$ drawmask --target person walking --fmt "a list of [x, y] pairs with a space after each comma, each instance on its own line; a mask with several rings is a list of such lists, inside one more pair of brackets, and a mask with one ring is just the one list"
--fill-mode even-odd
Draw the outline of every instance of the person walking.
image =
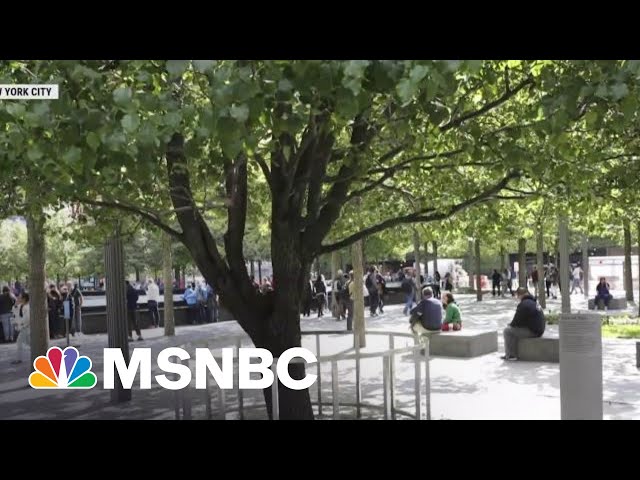
[[25, 349], [30, 349], [30, 317], [29, 294], [23, 291], [22, 292], [13, 308], [13, 323], [14, 329], [17, 333], [17, 338], [16, 343], [17, 345], [16, 358], [11, 364], [18, 364], [24, 362], [23, 355]]
[[577, 263], [573, 270], [572, 275], [573, 275], [572, 286], [570, 294], [573, 294], [576, 288], [580, 289], [580, 294], [585, 295], [581, 284], [583, 277], [583, 272], [581, 266]]
[[415, 295], [415, 284], [412, 273], [408, 273], [404, 278], [401, 283], [401, 289], [405, 297], [405, 303], [403, 311], [403, 315], [408, 315], [413, 307], [414, 303]]
[[61, 308], [61, 296], [55, 285], [56, 284], [50, 284], [48, 293], [47, 294], [48, 318], [50, 339], [62, 338], [59, 322], [59, 312]]
[[8, 286], [4, 286], [0, 295], [0, 322], [2, 325], [2, 329], [4, 340], [7, 343], [12, 342], [14, 338], [13, 329], [11, 320], [12, 316], [12, 309], [16, 303], [16, 299], [10, 290]]
[[323, 310], [325, 305], [326, 299], [326, 285], [323, 276], [320, 274], [318, 274], [315, 282], [314, 283], [314, 287], [315, 297], [317, 301], [318, 305], [318, 318], [324, 317], [324, 312]]
[[147, 299], [147, 306], [151, 319], [151, 324], [153, 328], [158, 328], [160, 319], [158, 306], [160, 298], [160, 293], [158, 285], [154, 282], [153, 278], [148, 281], [146, 293]]
[[137, 311], [137, 304], [139, 297], [139, 293], [128, 280], [125, 281], [126, 287], [126, 293], [127, 313], [128, 325], [129, 341], [133, 341], [132, 329], [136, 331], [137, 337], [137, 341], [143, 341], [139, 325]]
[[496, 289], [497, 291], [499, 296], [501, 292], [500, 287], [502, 276], [495, 268], [491, 277], [492, 281], [492, 296], [495, 297], [496, 295]]
[[78, 334], [78, 335], [82, 334], [82, 315], [81, 311], [84, 299], [84, 298], [77, 283], [74, 284], [70, 281], [66, 284], [73, 300], [73, 312], [72, 325], [74, 333]]

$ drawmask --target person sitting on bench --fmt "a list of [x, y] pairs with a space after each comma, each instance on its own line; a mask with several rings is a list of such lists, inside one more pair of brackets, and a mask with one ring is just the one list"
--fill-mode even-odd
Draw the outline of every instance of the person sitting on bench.
[[451, 328], [453, 331], [457, 331], [461, 329], [461, 317], [460, 310], [457, 304], [455, 303], [453, 295], [451, 292], [445, 292], [443, 296], [443, 306], [446, 313], [445, 318], [442, 325], [442, 331], [449, 331]]
[[[433, 291], [430, 287], [426, 287], [422, 290], [423, 298], [411, 311], [410, 323], [412, 332], [417, 335], [422, 343], [425, 344], [425, 338], [434, 333], [440, 333], [442, 326], [442, 306], [441, 302], [433, 297]], [[424, 355], [424, 349], [420, 351]]]
[[525, 287], [519, 287], [516, 292], [517, 297], [519, 301], [513, 320], [504, 330], [505, 355], [500, 358], [510, 361], [518, 360], [518, 341], [522, 338], [533, 338], [542, 336], [545, 329], [545, 320], [543, 311], [538, 305], [535, 298], [531, 295]]
[[605, 277], [601, 277], [599, 282], [596, 288], [597, 294], [595, 298], [595, 307], [597, 310], [598, 306], [599, 300], [603, 300], [606, 309], [608, 309], [610, 301], [613, 298], [609, 291], [610, 285], [606, 281]]

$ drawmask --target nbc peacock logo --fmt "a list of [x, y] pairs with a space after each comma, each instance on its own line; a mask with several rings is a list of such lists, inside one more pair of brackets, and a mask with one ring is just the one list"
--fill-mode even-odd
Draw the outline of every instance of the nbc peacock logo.
[[86, 356], [80, 356], [78, 350], [74, 347], [67, 347], [63, 350], [56, 346], [49, 348], [46, 356], [38, 356], [33, 363], [35, 371], [29, 375], [29, 383], [32, 388], [39, 389], [91, 389], [96, 385], [97, 381], [96, 375], [91, 370], [92, 366], [92, 362], [90, 358]]

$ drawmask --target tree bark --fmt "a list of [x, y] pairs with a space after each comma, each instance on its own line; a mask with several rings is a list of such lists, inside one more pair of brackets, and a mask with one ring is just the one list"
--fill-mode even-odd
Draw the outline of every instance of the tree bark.
[[332, 312], [334, 313], [334, 318], [340, 318], [336, 317], [335, 313], [337, 310], [335, 307], [336, 302], [335, 295], [335, 281], [337, 277], [338, 265], [338, 253], [339, 252], [335, 251], [331, 253], [331, 285], [332, 289], [330, 298], [331, 300], [329, 304]]
[[29, 257], [30, 328], [31, 341], [30, 345], [32, 364], [38, 356], [46, 355], [49, 345], [48, 311], [47, 306], [47, 299], [45, 287], [45, 268], [46, 250], [44, 232], [45, 217], [39, 212], [27, 216], [27, 237]]
[[558, 228], [559, 232], [559, 257], [560, 261], [559, 276], [560, 278], [559, 283], [564, 287], [561, 290], [561, 297], [562, 313], [567, 314], [571, 313], [570, 289], [568, 285], [569, 279], [569, 248], [568, 241], [569, 233], [568, 220], [566, 214], [559, 214], [559, 224]]
[[536, 256], [538, 276], [538, 283], [537, 287], [538, 293], [538, 300], [540, 305], [543, 309], [546, 308], [546, 295], [544, 275], [544, 234], [542, 222], [537, 222], [536, 241]]
[[474, 241], [469, 239], [468, 244], [468, 256], [469, 260], [468, 264], [469, 272], [468, 271], [469, 277], [469, 285], [471, 292], [475, 292], [476, 288], [475, 275], [478, 272], [474, 272], [475, 269], [473, 264], [474, 254], [473, 256], [474, 245]]
[[260, 258], [258, 261], [258, 280], [261, 285], [262, 282], [262, 261]]
[[[638, 274], [639, 286], [640, 288], [640, 223], [639, 221], [637, 225], [638, 245], [638, 265], [639, 269]], [[639, 306], [638, 315], [640, 318], [640, 289], [639, 292], [639, 300], [638, 304]]]
[[[424, 274], [425, 278], [429, 273], [428, 262], [429, 253], [428, 242], [424, 242], [424, 261], [425, 259], [424, 266]], [[436, 270], [434, 266], [434, 273], [433, 271], [434, 275]]]
[[162, 253], [163, 273], [164, 291], [163, 312], [164, 332], [165, 336], [175, 336], [175, 331], [174, 306], [173, 301], [172, 276], [172, 250], [171, 239], [168, 233], [162, 231]]
[[437, 248], [438, 246], [437, 241], [433, 240], [432, 242], [433, 260], [433, 265], [434, 275], [436, 271], [437, 273], [438, 271], [438, 252]]
[[250, 260], [250, 275], [255, 278], [255, 272], [254, 259]]
[[180, 288], [180, 278], [181, 280], [180, 272], [180, 268], [181, 267], [177, 266], [174, 268], [176, 289]]
[[482, 287], [481, 282], [481, 262], [480, 243], [480, 239], [476, 237], [475, 242], [475, 249], [476, 271], [476, 289], [477, 301], [482, 301], [483, 297]]
[[630, 302], [634, 301], [632, 274], [631, 249], [631, 227], [628, 219], [623, 219], [624, 245], [624, 267], [623, 271], [624, 279], [624, 286], [626, 293], [626, 299]]
[[518, 238], [518, 256], [519, 268], [518, 281], [519, 287], [527, 287], [526, 249], [526, 239], [522, 238]]
[[364, 313], [364, 294], [363, 285], [364, 269], [362, 251], [363, 243], [360, 239], [352, 245], [352, 258], [354, 278], [354, 300], [353, 304], [354, 340], [354, 348], [364, 348], [366, 345], [366, 329]]
[[420, 240], [418, 232], [416, 228], [413, 228], [413, 237], [414, 259], [414, 266], [416, 274], [415, 277], [416, 291], [415, 293], [416, 303], [420, 303], [421, 291], [421, 286], [420, 277], [421, 273], [420, 260]]
[[135, 269], [135, 274], [136, 282], [140, 282], [140, 272], [139, 267], [136, 266]]
[[[118, 227], [113, 236], [106, 242], [104, 254], [106, 283], [106, 307], [108, 342], [108, 348], [117, 348], [121, 350], [125, 363], [129, 364], [128, 323], [126, 304], [125, 271], [124, 250]], [[131, 389], [124, 389], [119, 377], [116, 374], [114, 388], [111, 392], [111, 399], [115, 404], [131, 400], [132, 393]]]
[[582, 268], [584, 277], [583, 286], [584, 293], [584, 297], [588, 299], [589, 297], [589, 281], [590, 271], [589, 267], [588, 246], [588, 237], [583, 234], [582, 237]]
[[500, 271], [501, 273], [504, 272], [505, 268], [505, 249], [503, 245], [501, 245], [500, 248]]

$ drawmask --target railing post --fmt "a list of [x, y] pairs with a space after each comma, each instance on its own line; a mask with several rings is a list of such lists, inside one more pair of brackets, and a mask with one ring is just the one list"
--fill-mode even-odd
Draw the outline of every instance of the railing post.
[[389, 379], [390, 399], [391, 419], [396, 421], [395, 402], [395, 397], [394, 393], [395, 385], [395, 357], [393, 352], [394, 348], [394, 335], [389, 333], [389, 347], [391, 351], [389, 358]]
[[[244, 403], [243, 392], [241, 388], [240, 390], [239, 383], [239, 377], [240, 373], [238, 368], [238, 373], [237, 384], [238, 386], [237, 391], [237, 395], [239, 408], [239, 412], [240, 420], [244, 420]], [[239, 351], [241, 347], [242, 341], [241, 337], [237, 337], [236, 342], [236, 353], [239, 359]]]
[[359, 338], [360, 337], [356, 336], [356, 349], [355, 347], [356, 357], [355, 361], [356, 367], [356, 415], [357, 419], [361, 419], [361, 384], [360, 380], [361, 375], [360, 356], [360, 349]]
[[340, 416], [339, 407], [339, 389], [338, 380], [337, 361], [333, 360], [331, 364], [332, 382], [333, 411], [333, 416], [334, 420], [338, 420]]
[[279, 420], [279, 399], [278, 395], [279, 393], [278, 388], [277, 365], [277, 359], [275, 359], [271, 368], [273, 372], [274, 377], [274, 381], [272, 387], [272, 420]]
[[387, 420], [389, 419], [389, 372], [389, 357], [385, 355], [382, 356], [383, 374], [383, 401], [384, 419]]
[[[420, 389], [421, 379], [420, 354], [416, 348], [413, 353], [414, 353], [414, 361], [415, 365], [414, 378], [415, 386], [414, 390], [415, 394], [415, 402], [416, 420], [421, 420], [421, 400]], [[418, 339], [414, 339], [414, 345], [419, 345]]]
[[[183, 420], [192, 420], [192, 408], [191, 399], [190, 384], [183, 389], [182, 388], [183, 394]], [[189, 360], [180, 360], [180, 363], [189, 367]]]
[[[317, 375], [318, 397], [318, 415], [322, 417], [322, 391], [321, 368], [321, 362], [318, 360], [316, 368], [317, 370]], [[320, 335], [316, 333], [315, 335], [316, 339], [316, 355], [319, 360], [321, 355], [320, 346]]]
[[427, 337], [425, 347], [425, 390], [426, 412], [426, 419], [431, 421], [431, 409], [430, 386], [430, 339], [431, 338]]

